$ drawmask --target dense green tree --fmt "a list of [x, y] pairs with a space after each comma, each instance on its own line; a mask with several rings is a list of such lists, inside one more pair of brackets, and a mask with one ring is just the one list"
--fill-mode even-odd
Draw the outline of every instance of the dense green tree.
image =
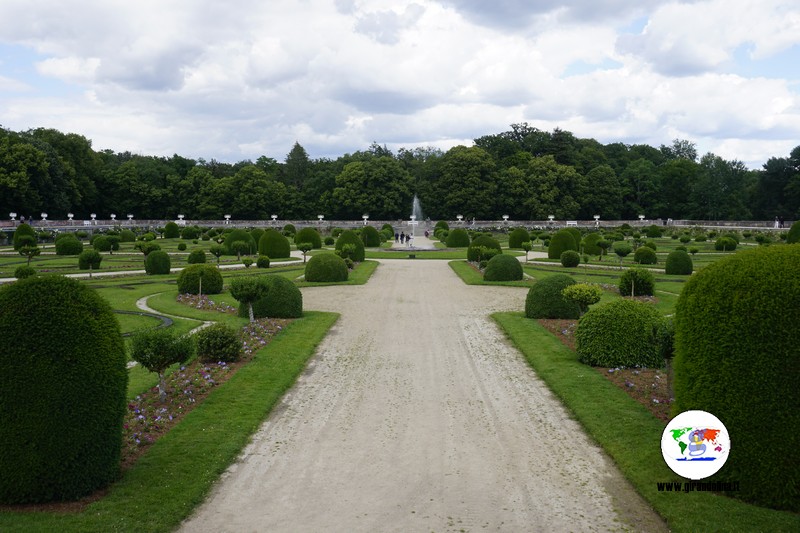
[[595, 167], [587, 173], [585, 180], [579, 181], [581, 187], [578, 194], [582, 201], [579, 217], [585, 220], [591, 220], [595, 214], [606, 220], [617, 220], [621, 218], [623, 203], [623, 189], [615, 172], [609, 165], [604, 164]]
[[350, 219], [360, 219], [363, 214], [367, 214], [376, 219], [392, 219], [403, 218], [409, 213], [413, 195], [411, 191], [411, 177], [398, 161], [386, 155], [349, 163], [336, 178], [336, 186], [331, 197], [337, 207], [334, 214], [341, 218]]
[[438, 185], [438, 194], [443, 212], [447, 218], [452, 220], [457, 214], [462, 214], [465, 218], [489, 219], [493, 218], [494, 195], [496, 191], [495, 174], [495, 164], [488, 152], [479, 147], [472, 147], [456, 146], [448, 151], [442, 158], [441, 165], [441, 175]]

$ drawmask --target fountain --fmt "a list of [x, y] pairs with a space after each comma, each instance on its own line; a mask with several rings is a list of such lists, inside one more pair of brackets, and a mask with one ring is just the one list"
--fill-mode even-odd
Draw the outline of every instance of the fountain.
[[413, 198], [412, 209], [412, 213], [416, 218], [417, 221], [423, 221], [423, 213], [419, 199], [415, 193]]

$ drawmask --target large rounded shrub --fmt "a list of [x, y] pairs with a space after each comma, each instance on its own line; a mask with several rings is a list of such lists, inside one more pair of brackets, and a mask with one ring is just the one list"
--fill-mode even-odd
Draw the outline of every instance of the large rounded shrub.
[[530, 241], [530, 235], [526, 229], [522, 228], [516, 228], [510, 232], [508, 242], [508, 247], [511, 249], [521, 249], [521, 243]]
[[[264, 285], [264, 295], [253, 303], [253, 313], [256, 318], [268, 317], [273, 318], [298, 318], [302, 316], [302, 295], [299, 289], [292, 281], [277, 275], [266, 275], [261, 281]], [[239, 317], [249, 317], [247, 305], [240, 305], [239, 312]]]
[[290, 257], [291, 246], [287, 238], [275, 229], [267, 229], [261, 237], [258, 244], [258, 251], [259, 255], [264, 255], [268, 257], [272, 260], [286, 258]]
[[790, 228], [787, 235], [786, 242], [788, 244], [800, 243], [800, 221], [796, 221]]
[[434, 231], [441, 228], [441, 229], [449, 231], [450, 229], [448, 222], [445, 220], [438, 220], [435, 225], [434, 227]]
[[177, 282], [178, 292], [182, 294], [198, 294], [200, 291], [200, 279], [202, 276], [202, 294], [217, 294], [222, 292], [223, 284], [223, 279], [219, 270], [216, 266], [209, 264], [193, 264], [181, 270], [177, 277]]
[[37, 244], [38, 240], [36, 232], [28, 223], [21, 223], [14, 232], [13, 239], [13, 244], [14, 250], [18, 250], [23, 246], [29, 245], [34, 246]]
[[480, 235], [473, 239], [467, 251], [468, 260], [473, 262], [478, 261], [480, 253], [480, 248], [483, 247], [496, 250], [498, 254], [502, 254], [502, 249], [500, 243], [492, 237], [484, 234], [485, 235]]
[[685, 250], [673, 250], [667, 257], [665, 265], [665, 273], [675, 275], [688, 275], [692, 274], [693, 268], [693, 262], [691, 257]]
[[55, 246], [57, 255], [78, 255], [84, 250], [84, 245], [75, 235], [70, 233], [71, 234], [65, 234], [56, 239]]
[[452, 248], [462, 248], [469, 247], [471, 241], [468, 232], [462, 228], [456, 228], [448, 232], [445, 242], [447, 247]]
[[582, 240], [580, 244], [582, 245], [584, 253], [590, 255], [601, 255], [602, 249], [597, 243], [603, 239], [602, 235], [597, 232], [592, 232], [585, 236]]
[[[739, 491], [729, 495], [775, 508], [800, 512], [800, 449], [797, 438], [800, 433], [800, 359], [798, 349], [800, 343], [800, 276], [800, 245], [758, 247], [723, 258], [705, 267], [688, 279], [676, 304], [674, 378], [675, 414], [687, 410], [703, 410], [714, 414], [724, 423], [734, 444], [723, 470], [724, 479], [743, 480]], [[752, 444], [751, 438], [761, 438], [766, 447]]]
[[515, 257], [503, 254], [499, 254], [491, 258], [488, 262], [484, 272], [484, 280], [489, 281], [514, 281], [523, 279], [523, 270], [519, 260]]
[[380, 246], [380, 235], [376, 228], [368, 225], [363, 227], [360, 235], [365, 247], [376, 247]]
[[245, 243], [247, 247], [242, 253], [248, 255], [255, 253], [257, 249], [257, 247], [250, 233], [243, 229], [237, 228], [226, 234], [223, 245], [225, 246], [226, 252], [229, 255], [237, 255], [236, 251], [232, 249], [232, 243], [240, 241]]
[[572, 233], [565, 229], [563, 229], [558, 231], [551, 237], [548, 248], [548, 258], [553, 259], [560, 259], [563, 252], [569, 250], [578, 251], [578, 245]]
[[715, 250], [720, 251], [732, 251], [736, 249], [738, 244], [736, 240], [729, 236], [722, 236], [715, 241]]
[[283, 233], [286, 234], [295, 235], [297, 232], [296, 228], [292, 223], [288, 223], [284, 225], [283, 229]]
[[626, 297], [633, 296], [653, 296], [654, 293], [655, 281], [654, 275], [649, 270], [641, 268], [632, 268], [625, 271], [621, 277], [618, 284], [618, 288], [621, 295]]
[[341, 233], [335, 244], [335, 250], [340, 251], [345, 244], [351, 244], [355, 246], [355, 251], [352, 260], [356, 262], [364, 261], [365, 255], [364, 245], [360, 238], [352, 230], [346, 230]]
[[[78, 281], [58, 276], [36, 276], [0, 288], [0, 337], [3, 341], [0, 389], [0, 503], [28, 503], [77, 499], [106, 485], [118, 478], [123, 418], [126, 410], [127, 358], [118, 323], [110, 305], [92, 289]], [[34, 324], [47, 324], [33, 330]]]
[[571, 250], [566, 250], [561, 254], [560, 261], [562, 265], [567, 268], [572, 268], [577, 267], [580, 263], [580, 256], [577, 251]]
[[294, 240], [295, 244], [306, 243], [310, 243], [313, 249], [320, 249], [322, 246], [322, 239], [318, 231], [312, 227], [306, 227], [298, 231], [295, 235]]
[[349, 271], [344, 259], [333, 253], [320, 253], [312, 257], [306, 265], [305, 272], [305, 281], [314, 282], [338, 282], [347, 280]]
[[165, 251], [157, 250], [148, 254], [145, 259], [145, 270], [147, 275], [153, 275], [170, 274], [171, 262], [169, 255]]
[[577, 319], [580, 315], [580, 309], [577, 303], [565, 299], [561, 291], [566, 287], [577, 283], [571, 276], [564, 274], [556, 274], [537, 281], [530, 289], [526, 298], [525, 313], [527, 318], [568, 319]]
[[123, 229], [120, 233], [120, 241], [123, 242], [135, 242], [136, 238], [136, 237], [135, 233], [131, 230], [127, 229]]
[[581, 319], [575, 333], [577, 353], [581, 362], [594, 366], [607, 367], [632, 366], [659, 368], [664, 365], [661, 343], [662, 339], [661, 330], [667, 327], [665, 320], [653, 306], [645, 303], [622, 299], [592, 307]]
[[180, 238], [180, 227], [174, 221], [170, 221], [165, 224], [164, 228], [164, 232], [163, 234], [164, 238]]
[[99, 269], [102, 261], [102, 255], [97, 250], [89, 249], [80, 253], [78, 257], [78, 267], [82, 270], [89, 270], [87, 269], [95, 270]]
[[643, 264], [652, 265], [657, 264], [657, 256], [654, 250], [650, 246], [645, 245], [638, 248], [634, 253], [634, 262], [639, 264]]
[[187, 264], [197, 264], [206, 263], [207, 257], [205, 251], [202, 248], [192, 249], [187, 258]]

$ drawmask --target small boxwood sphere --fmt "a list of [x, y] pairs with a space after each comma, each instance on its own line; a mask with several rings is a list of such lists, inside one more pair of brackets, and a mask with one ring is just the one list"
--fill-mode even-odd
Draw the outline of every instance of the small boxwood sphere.
[[447, 247], [452, 248], [464, 248], [470, 246], [470, 238], [468, 232], [464, 229], [458, 227], [447, 233], [446, 240], [445, 242]]
[[527, 230], [523, 228], [516, 228], [509, 233], [508, 246], [511, 249], [521, 249], [521, 243], [530, 241], [530, 236]]
[[241, 241], [247, 243], [247, 248], [243, 255], [248, 255], [256, 252], [257, 247], [250, 233], [243, 229], [237, 228], [225, 235], [224, 246], [228, 255], [237, 255], [235, 251], [231, 250], [231, 244], [238, 241]]
[[355, 253], [352, 259], [357, 262], [365, 261], [365, 254], [364, 245], [359, 236], [349, 229], [341, 233], [336, 242], [335, 246], [335, 250], [341, 250], [345, 244], [351, 244], [355, 245]]
[[182, 242], [177, 245], [177, 249], [180, 251], [185, 251], [187, 248], [187, 244]]
[[257, 259], [256, 264], [257, 268], [269, 268], [270, 264], [270, 260], [269, 257], [263, 255], [259, 255]]
[[320, 249], [322, 246], [322, 240], [318, 231], [312, 227], [306, 227], [298, 231], [295, 235], [294, 240], [295, 244], [306, 243], [310, 243], [313, 249]]
[[36, 275], [36, 271], [34, 268], [27, 265], [22, 265], [17, 267], [14, 271], [14, 277], [18, 279], [23, 279], [34, 276]]
[[566, 250], [561, 254], [560, 261], [563, 267], [572, 268], [577, 267], [580, 263], [580, 256], [577, 251], [571, 250]]
[[484, 272], [484, 280], [489, 281], [509, 281], [522, 280], [523, 276], [523, 270], [519, 260], [515, 257], [503, 254], [493, 256], [488, 262]]
[[78, 255], [84, 250], [84, 244], [73, 234], [66, 234], [56, 240], [55, 245], [57, 255]]
[[291, 246], [287, 238], [275, 229], [267, 229], [261, 237], [258, 244], [258, 254], [268, 256], [271, 260], [287, 258], [290, 257]]
[[565, 229], [562, 229], [555, 233], [550, 240], [548, 247], [548, 258], [553, 259], [560, 259], [563, 252], [569, 250], [578, 251], [578, 247], [572, 232]]
[[[126, 353], [118, 322], [109, 304], [92, 289], [75, 280], [53, 275], [28, 278], [0, 288], [0, 336], [3, 340], [2, 367], [0, 374], [0, 503], [29, 503], [77, 499], [106, 485], [118, 478], [127, 384]], [[33, 332], [32, 324], [47, 324]]]
[[571, 276], [564, 274], [556, 274], [537, 281], [528, 291], [525, 308], [526, 317], [537, 319], [541, 318], [554, 319], [577, 319], [580, 315], [580, 309], [577, 303], [565, 299], [562, 294], [562, 290], [566, 287], [577, 283]]
[[688, 275], [692, 274], [693, 268], [693, 262], [691, 257], [685, 250], [673, 250], [667, 257], [665, 265], [665, 273], [675, 275]]
[[174, 221], [170, 221], [165, 224], [164, 229], [164, 238], [180, 238], [180, 227]]
[[[253, 303], [254, 317], [259, 318], [265, 317], [276, 318], [298, 318], [302, 316], [302, 294], [299, 289], [292, 281], [277, 275], [265, 275], [262, 281], [265, 285], [265, 292], [263, 297]], [[239, 317], [249, 317], [248, 305], [240, 305], [239, 310]]]
[[202, 290], [203, 294], [217, 294], [222, 292], [223, 284], [223, 279], [219, 270], [216, 266], [209, 264], [193, 264], [181, 270], [177, 277], [177, 282], [178, 292], [182, 294], [198, 294], [200, 290], [200, 278], [202, 275]]
[[36, 245], [38, 239], [35, 231], [28, 223], [21, 223], [14, 232], [13, 243], [14, 250], [19, 250], [22, 246], [29, 245]]
[[332, 236], [328, 236], [324, 238], [324, 243], [326, 246], [330, 246], [335, 244], [335, 240]]
[[187, 264], [197, 264], [206, 263], [207, 257], [205, 251], [199, 248], [197, 249], [193, 249], [189, 254], [187, 258]]
[[628, 367], [636, 366], [654, 368], [660, 368], [665, 364], [662, 355], [660, 330], [666, 327], [665, 321], [655, 308], [648, 304], [631, 300], [622, 299], [592, 307], [581, 319], [576, 330], [576, 351], [581, 362], [592, 366], [611, 367], [623, 366]]
[[107, 252], [111, 251], [112, 247], [112, 243], [108, 236], [101, 235], [97, 235], [92, 239], [91, 244], [93, 248], [99, 252]]
[[[720, 259], [698, 271], [686, 282], [675, 307], [674, 414], [687, 410], [702, 410], [715, 414], [725, 425], [732, 439], [738, 438], [720, 475], [728, 480], [749, 480], [730, 496], [766, 506], [800, 512], [800, 467], [800, 447], [796, 438], [800, 433], [800, 359], [798, 349], [800, 342], [800, 244], [752, 248]], [[766, 437], [767, 450], [760, 446], [749, 446], [748, 438]]]
[[498, 241], [489, 235], [480, 235], [473, 239], [467, 251], [467, 256], [468, 260], [473, 262], [478, 261], [480, 247], [484, 247], [497, 250], [499, 254], [502, 253], [502, 248]]
[[639, 247], [634, 253], [634, 261], [635, 263], [652, 265], [657, 264], [657, 256], [654, 250], [650, 247], [645, 245], [646, 246]]
[[649, 270], [641, 268], [631, 268], [624, 272], [619, 281], [618, 288], [621, 295], [627, 297], [632, 296], [654, 296], [655, 279], [653, 275]]
[[736, 249], [738, 244], [736, 240], [729, 236], [722, 236], [715, 241], [715, 250], [720, 251], [732, 251]]
[[90, 269], [95, 270], [99, 269], [102, 261], [102, 256], [98, 251], [91, 249], [85, 250], [78, 255], [78, 265], [79, 269], [84, 270]]
[[375, 247], [380, 246], [380, 235], [376, 228], [368, 225], [363, 227], [361, 231], [361, 237], [362, 241], [366, 247]]
[[170, 274], [171, 262], [169, 255], [165, 251], [157, 250], [148, 254], [145, 259], [145, 270], [147, 275], [153, 275]]
[[202, 329], [196, 334], [197, 344], [197, 355], [200, 361], [207, 363], [220, 362], [233, 362], [239, 359], [243, 351], [242, 343], [235, 329], [223, 323], [216, 323]]
[[320, 253], [312, 257], [308, 262], [305, 269], [305, 281], [314, 282], [339, 282], [347, 280], [349, 271], [345, 262], [342, 258], [333, 253]]

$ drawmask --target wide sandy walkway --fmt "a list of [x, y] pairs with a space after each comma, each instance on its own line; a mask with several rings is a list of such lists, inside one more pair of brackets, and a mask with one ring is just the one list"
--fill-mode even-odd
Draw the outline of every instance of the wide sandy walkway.
[[185, 532], [314, 531], [548, 531], [665, 530], [664, 524], [649, 509], [524, 362], [487, 315], [496, 310], [522, 310], [526, 291], [518, 288], [465, 286], [442, 260], [384, 260], [366, 286], [303, 288], [304, 308], [337, 311], [342, 314], [303, 376], [258, 432], [237, 462], [226, 472], [205, 503], [182, 525]]

